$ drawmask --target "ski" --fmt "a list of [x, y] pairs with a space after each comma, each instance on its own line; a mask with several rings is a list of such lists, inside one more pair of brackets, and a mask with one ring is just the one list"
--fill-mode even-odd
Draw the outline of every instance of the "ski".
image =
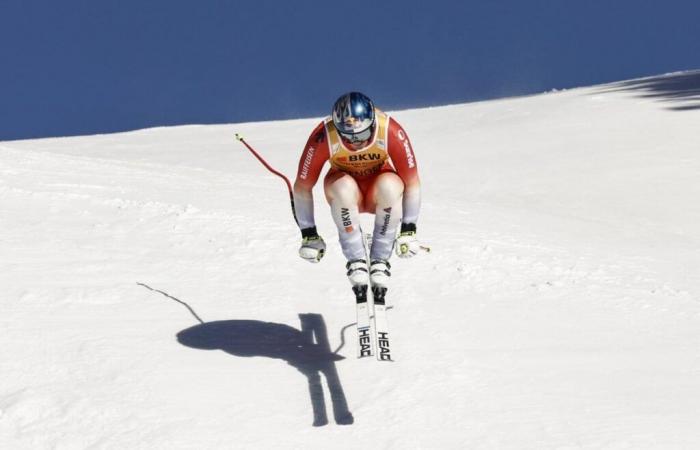
[[372, 286], [374, 317], [374, 328], [376, 349], [377, 351], [376, 356], [379, 361], [393, 361], [391, 353], [387, 315], [385, 299], [387, 287]]
[[368, 285], [357, 285], [352, 288], [356, 298], [357, 320], [357, 331], [358, 335], [357, 346], [357, 357], [360, 358], [372, 356], [372, 341], [370, 323], [370, 317], [369, 304], [367, 299]]
[[[372, 356], [372, 343], [374, 340], [374, 347], [378, 361], [393, 361], [391, 353], [385, 298], [387, 287], [372, 286], [372, 304], [368, 300], [368, 284], [353, 285], [353, 292], [355, 293], [357, 313], [357, 330], [358, 334], [357, 347], [357, 358]], [[367, 256], [371, 253], [372, 234], [362, 234]]]

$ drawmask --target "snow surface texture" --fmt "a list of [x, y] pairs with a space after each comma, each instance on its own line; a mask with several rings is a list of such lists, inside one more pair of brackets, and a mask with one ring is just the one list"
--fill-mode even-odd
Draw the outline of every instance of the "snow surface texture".
[[276, 167], [292, 177], [306, 137], [319, 119], [232, 125], [161, 128], [110, 135], [0, 143], [0, 281], [2, 288], [0, 323], [0, 449], [360, 448], [405, 449], [700, 449], [700, 123], [699, 71], [543, 95], [394, 113], [412, 137], [423, 179], [424, 201], [418, 234], [434, 251], [407, 261], [395, 259], [393, 284], [388, 297], [395, 364], [354, 359], [354, 306], [334, 228], [318, 185], [315, 193], [319, 229], [330, 245], [326, 259], [314, 266], [296, 256], [300, 236], [292, 220], [284, 184], [266, 171], [233, 137], [238, 131]]

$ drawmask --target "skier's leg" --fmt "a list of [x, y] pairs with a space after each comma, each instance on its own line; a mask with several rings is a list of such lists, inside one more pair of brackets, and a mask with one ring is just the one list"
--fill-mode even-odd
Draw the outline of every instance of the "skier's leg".
[[331, 170], [324, 179], [324, 189], [326, 198], [330, 206], [332, 216], [338, 230], [340, 244], [344, 255], [350, 261], [367, 258], [360, 228], [359, 206], [363, 199], [362, 193], [355, 179], [343, 172]]
[[372, 242], [370, 260], [388, 260], [392, 252], [397, 230], [402, 214], [402, 197], [404, 189], [404, 184], [400, 177], [394, 172], [384, 172], [377, 176], [368, 193], [366, 202], [369, 208], [375, 212], [375, 223]]

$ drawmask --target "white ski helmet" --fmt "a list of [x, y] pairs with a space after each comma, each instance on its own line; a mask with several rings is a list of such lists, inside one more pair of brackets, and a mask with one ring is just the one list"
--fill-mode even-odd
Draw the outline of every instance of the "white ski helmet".
[[374, 103], [365, 95], [358, 92], [351, 92], [341, 96], [334, 104], [332, 112], [332, 119], [335, 126], [341, 136], [353, 143], [366, 141], [370, 139], [374, 131], [376, 121]]

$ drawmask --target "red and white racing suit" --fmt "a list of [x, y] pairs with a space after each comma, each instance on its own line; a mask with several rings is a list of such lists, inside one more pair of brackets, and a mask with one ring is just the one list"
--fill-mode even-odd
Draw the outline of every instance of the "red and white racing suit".
[[[359, 225], [359, 213], [375, 213], [375, 222], [370, 259], [390, 259], [399, 221], [403, 224], [402, 229], [415, 230], [419, 213], [421, 193], [416, 159], [409, 138], [399, 123], [388, 115], [377, 109], [376, 114], [377, 122], [373, 138], [362, 148], [354, 149], [344, 143], [330, 118], [326, 119], [315, 128], [308, 140], [300, 159], [294, 189], [294, 196], [298, 224], [303, 233], [315, 233], [314, 209], [312, 189], [317, 182], [324, 164], [328, 161], [331, 167], [326, 177], [326, 182], [339, 176], [338, 171], [350, 175], [356, 184], [352, 189], [360, 191], [359, 200], [350, 202], [346, 199], [329, 199], [334, 221], [338, 228], [340, 242], [344, 254], [348, 260], [366, 258], [362, 235]], [[382, 195], [378, 195], [379, 176], [387, 172], [396, 173], [403, 183], [403, 195], [399, 192], [392, 197], [399, 199], [393, 204], [382, 203]]]

